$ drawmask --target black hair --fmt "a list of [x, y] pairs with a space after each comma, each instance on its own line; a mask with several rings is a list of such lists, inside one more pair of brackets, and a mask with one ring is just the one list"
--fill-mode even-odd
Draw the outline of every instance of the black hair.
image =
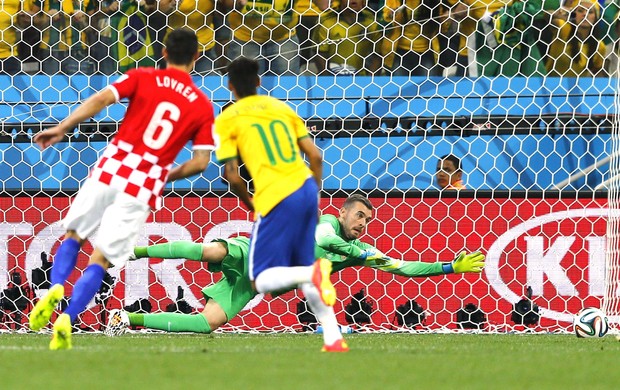
[[259, 66], [258, 61], [245, 57], [238, 57], [227, 66], [227, 72], [229, 79], [229, 81], [235, 89], [238, 98], [254, 95], [257, 93], [257, 86], [259, 78], [258, 74]]
[[443, 156], [439, 158], [439, 162], [441, 163], [445, 160], [451, 161], [453, 164], [455, 168], [455, 172], [461, 171], [461, 160], [455, 156], [451, 154], [449, 154]]
[[176, 65], [188, 65], [192, 63], [198, 51], [198, 41], [196, 33], [186, 28], [179, 28], [172, 31], [166, 35], [164, 44], [168, 53], [167, 62]]
[[358, 194], [353, 194], [346, 199], [343, 205], [343, 208], [347, 209], [355, 203], [357, 202], [361, 203], [368, 208], [368, 209], [373, 210], [373, 206], [369, 199], [366, 197], [362, 195]]

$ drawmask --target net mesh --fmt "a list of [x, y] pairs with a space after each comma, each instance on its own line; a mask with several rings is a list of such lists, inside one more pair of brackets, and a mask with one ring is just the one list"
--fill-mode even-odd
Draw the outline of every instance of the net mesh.
[[[611, 146], [612, 154], [610, 160], [610, 166], [609, 179], [604, 183], [607, 183], [609, 204], [609, 211], [607, 233], [606, 276], [605, 285], [605, 291], [602, 308], [611, 320], [612, 327], [618, 328], [620, 321], [620, 236], [619, 232], [620, 226], [620, 216], [618, 212], [620, 208], [619, 184], [618, 180], [620, 177], [620, 161], [618, 157], [618, 153], [620, 146], [620, 120], [618, 115], [615, 116], [611, 140]], [[616, 114], [620, 106], [620, 94], [616, 96], [615, 103]], [[620, 85], [616, 85], [617, 90], [620, 91]]]
[[[127, 103], [114, 104], [84, 124], [56, 149], [42, 153], [32, 145], [31, 135], [64, 117], [79, 103], [134, 66], [160, 64], [166, 30], [183, 26], [197, 30], [201, 54], [193, 73], [195, 82], [213, 101], [217, 112], [232, 100], [224, 74], [227, 62], [242, 54], [261, 60], [262, 92], [286, 101], [305, 119], [324, 157], [323, 212], [337, 213], [348, 193], [367, 194], [375, 206], [375, 217], [363, 239], [393, 257], [411, 261], [450, 261], [460, 250], [483, 250], [488, 258], [483, 274], [409, 278], [362, 267], [346, 269], [333, 276], [339, 297], [336, 309], [338, 320], [368, 331], [450, 331], [466, 329], [493, 331], [569, 331], [573, 313], [587, 306], [603, 307], [616, 327], [619, 319], [618, 206], [618, 2], [571, 1], [445, 1], [403, 0], [334, 2], [322, 13], [308, 2], [215, 2], [202, 0], [123, 2], [20, 2], [21, 6], [4, 4], [0, 20], [7, 32], [0, 43], [1, 135], [0, 254], [1, 330], [24, 330], [31, 306], [49, 288], [49, 269], [63, 232], [58, 222], [66, 213], [71, 199], [122, 119]], [[132, 311], [200, 311], [205, 304], [200, 289], [220, 279], [201, 263], [177, 260], [144, 259], [110, 271], [103, 288], [78, 322], [81, 328], [100, 331], [109, 309], [123, 307]], [[203, 175], [166, 186], [164, 208], [151, 216], [137, 244], [141, 245], [178, 240], [205, 241], [250, 232], [250, 216], [220, 179], [220, 167], [213, 163]], [[242, 331], [285, 331], [313, 329], [313, 320], [303, 316], [301, 293], [291, 292], [275, 298], [259, 297], [223, 330]], [[460, 159], [465, 190], [441, 190], [437, 174], [438, 161], [450, 154]], [[87, 242], [69, 281], [66, 295], [86, 265], [91, 246]], [[186, 160], [192, 152], [186, 147], [177, 161]]]

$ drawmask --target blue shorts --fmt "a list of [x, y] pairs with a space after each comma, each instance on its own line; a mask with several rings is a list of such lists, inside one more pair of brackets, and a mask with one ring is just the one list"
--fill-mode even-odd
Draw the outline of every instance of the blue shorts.
[[296, 191], [283, 200], [265, 216], [259, 216], [254, 224], [250, 242], [249, 257], [249, 276], [252, 281], [264, 270], [275, 267], [308, 266], [313, 264], [315, 260], [314, 251], [315, 233], [318, 217], [318, 187], [314, 179], [310, 178]]

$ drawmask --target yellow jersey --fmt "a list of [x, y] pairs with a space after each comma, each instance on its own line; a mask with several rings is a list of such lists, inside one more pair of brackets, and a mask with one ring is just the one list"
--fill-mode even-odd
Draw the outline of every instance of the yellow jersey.
[[[396, 51], [396, 49], [401, 49], [407, 51], [414, 51], [418, 53], [424, 53], [430, 50], [434, 50], [437, 54], [439, 51], [439, 44], [437, 38], [426, 36], [422, 33], [422, 24], [414, 19], [414, 15], [418, 8], [422, 4], [421, 0], [386, 0], [383, 12], [384, 20], [389, 23], [394, 22], [398, 22], [387, 33], [388, 39], [385, 40], [391, 48], [390, 51]], [[396, 26], [404, 26], [401, 28], [393, 28]], [[398, 9], [399, 13], [395, 14]]]
[[213, 19], [213, 13], [215, 9], [215, 4], [214, 0], [181, 0], [178, 5], [176, 11], [169, 16], [168, 23], [171, 29], [183, 27], [186, 27], [195, 32], [197, 36], [199, 44], [199, 51], [204, 52], [209, 50], [215, 46]]
[[215, 120], [216, 157], [221, 163], [236, 158], [242, 159], [254, 182], [254, 204], [256, 215], [266, 216], [278, 203], [300, 188], [312, 173], [301, 155], [297, 141], [308, 136], [308, 132], [302, 119], [285, 103], [270, 96], [254, 95], [241, 99], [221, 113]]
[[296, 34], [295, 26], [298, 24], [299, 14], [292, 9], [294, 5], [292, 0], [249, 0], [245, 6], [239, 11], [234, 9], [228, 13], [227, 18], [228, 23], [236, 39], [246, 42], [252, 41], [261, 44], [271, 40], [274, 41], [281, 41], [285, 39], [290, 38]]
[[460, 36], [459, 49], [459, 55], [464, 56], [468, 55], [466, 38], [476, 31], [478, 21], [488, 12], [492, 14], [509, 3], [505, 0], [448, 0], [448, 5], [453, 6], [459, 3], [463, 3], [468, 6], [468, 11], [467, 15], [462, 15], [463, 19], [458, 22], [458, 31]]
[[329, 11], [326, 12], [321, 15], [320, 22], [315, 31], [313, 40], [319, 44], [319, 52], [331, 63], [351, 66], [360, 72], [359, 74], [364, 75], [369, 74], [364, 67], [366, 57], [374, 53], [378, 54], [380, 49], [379, 44], [382, 37], [381, 28], [375, 21], [374, 14], [368, 10], [364, 10], [359, 13], [358, 19], [354, 24], [349, 24], [340, 18], [338, 13]]
[[[606, 51], [605, 44], [600, 40], [594, 38], [585, 42], [571, 36], [574, 30], [570, 23], [564, 22], [559, 22], [559, 28], [558, 37], [551, 42], [546, 62], [546, 67], [549, 77], [593, 77], [603, 68]], [[572, 45], [577, 45], [576, 49], [572, 49]]]
[[2, 7], [0, 10], [0, 25], [2, 29], [0, 36], [0, 59], [5, 59], [13, 56], [17, 56], [17, 39], [16, 30], [14, 26], [16, 22], [16, 16], [21, 9], [21, 0], [3, 0]]
[[298, 0], [294, 2], [294, 10], [301, 16], [320, 16], [321, 11], [318, 7], [313, 0]]

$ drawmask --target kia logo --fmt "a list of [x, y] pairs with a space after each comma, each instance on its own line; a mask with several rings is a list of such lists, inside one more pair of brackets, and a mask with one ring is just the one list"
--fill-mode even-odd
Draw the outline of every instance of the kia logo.
[[[519, 237], [524, 236], [527, 248], [523, 261], [527, 267], [527, 280], [525, 285], [532, 287], [534, 297], [544, 295], [543, 288], [543, 280], [552, 284], [559, 296], [567, 298], [578, 296], [584, 298], [585, 294], [580, 294], [560, 263], [570, 252], [571, 245], [579, 238], [584, 240], [584, 249], [588, 254], [588, 264], [587, 281], [580, 284], [588, 286], [587, 296], [605, 296], [605, 268], [606, 238], [586, 231], [579, 237], [558, 235], [550, 243], [547, 249], [542, 248], [545, 241], [545, 236], [527, 236], [526, 232], [552, 222], [557, 222], [568, 219], [578, 219], [604, 217], [608, 217], [609, 209], [597, 208], [583, 208], [551, 213], [533, 218], [515, 226], [500, 236], [488, 250], [485, 272], [490, 285], [502, 298], [513, 304], [522, 299], [522, 295], [514, 292], [508, 286], [508, 281], [503, 280], [500, 274], [500, 261], [506, 258], [506, 247], [514, 244]], [[540, 316], [559, 321], [572, 322], [574, 313], [556, 311], [544, 306], [550, 299], [535, 300], [540, 308]], [[611, 316], [610, 321], [618, 322], [618, 316]]]

